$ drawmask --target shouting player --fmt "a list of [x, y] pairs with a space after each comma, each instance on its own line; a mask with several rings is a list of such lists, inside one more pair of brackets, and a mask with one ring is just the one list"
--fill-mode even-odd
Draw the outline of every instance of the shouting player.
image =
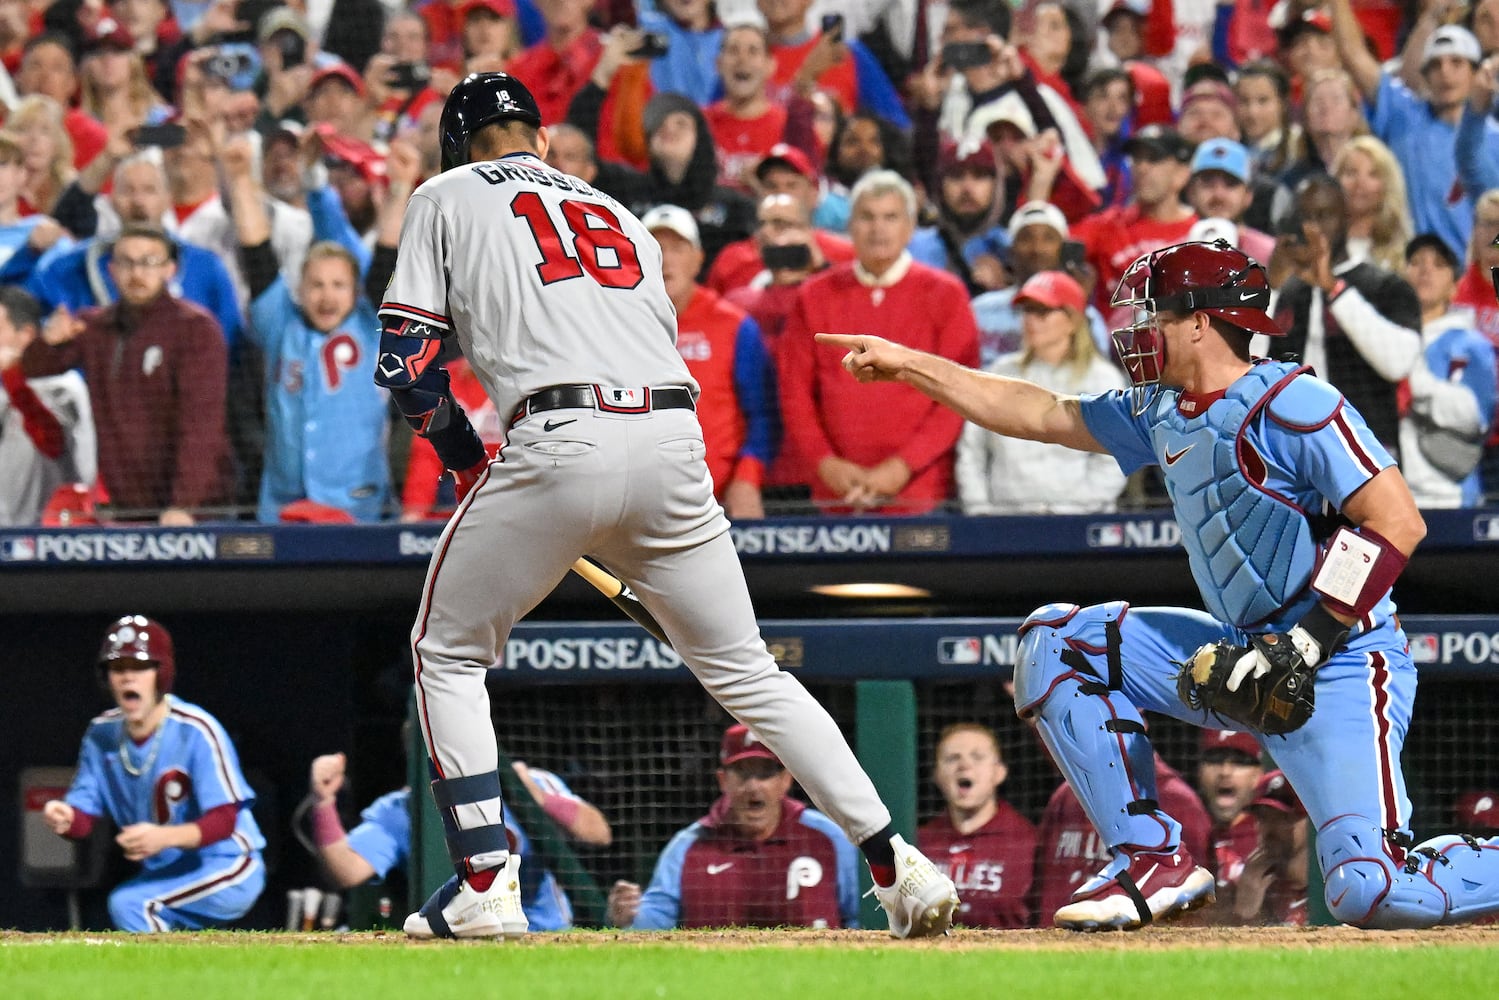
[[175, 655], [171, 635], [153, 619], [131, 614], [116, 621], [106, 633], [97, 663], [117, 707], [94, 719], [84, 736], [77, 773], [64, 799], [46, 802], [42, 815], [54, 832], [73, 839], [85, 838], [105, 815], [120, 829], [115, 840], [128, 860], [141, 863], [142, 872], [114, 889], [109, 898], [110, 919], [121, 931], [150, 932], [211, 927], [239, 918], [249, 910], [264, 888], [263, 838], [250, 809], [256, 798], [242, 775], [236, 752], [219, 722], [202, 709], [170, 695], [175, 673]]
[[[376, 378], [455, 475], [461, 500], [433, 553], [412, 637], [420, 722], [435, 777], [432, 785], [456, 873], [404, 926], [413, 937], [515, 937], [527, 931], [517, 892], [519, 857], [507, 849], [486, 676], [514, 623], [544, 599], [584, 552], [598, 557], [633, 589], [698, 679], [733, 716], [753, 728], [825, 812], [864, 850], [895, 937], [944, 933], [958, 900], [952, 883], [892, 830], [888, 811], [831, 718], [792, 676], [780, 671], [762, 641], [723, 510], [715, 501], [695, 406], [697, 388], [675, 346], [676, 316], [663, 282], [661, 246], [627, 209], [581, 180], [545, 165], [549, 141], [533, 96], [520, 81], [504, 73], [480, 73], [459, 82], [447, 99], [439, 127], [445, 172], [423, 184], [410, 199], [392, 281], [380, 310], [384, 331]], [[510, 430], [498, 455], [490, 456], [449, 391], [447, 373], [435, 363], [442, 339], [453, 335]]]
[[1129, 606], [1121, 601], [1085, 608], [1066, 603], [1043, 606], [1025, 621], [1016, 661], [1015, 700], [1020, 716], [1033, 723], [1113, 855], [1055, 914], [1055, 924], [1077, 930], [1129, 929], [1212, 902], [1215, 881], [1180, 844], [1180, 825], [1156, 800], [1150, 746], [1139, 711], [1156, 711], [1202, 726], [1251, 730], [1271, 751], [1314, 822], [1328, 909], [1339, 921], [1374, 928], [1425, 927], [1499, 913], [1499, 841], [1447, 836], [1414, 845], [1400, 756], [1415, 696], [1416, 674], [1389, 592], [1426, 528], [1396, 464], [1339, 392], [1297, 364], [1250, 359], [1250, 336], [1281, 332], [1264, 310], [1271, 296], [1263, 267], [1226, 243], [1183, 243], [1139, 257], [1121, 279], [1113, 304], [1143, 311], [1144, 320], [1113, 335], [1133, 387], [1075, 398], [1021, 380], [982, 373], [871, 336], [819, 335], [824, 343], [847, 350], [843, 366], [860, 381], [901, 380], [996, 433], [1113, 454], [1125, 473], [1159, 463], [1206, 612]]

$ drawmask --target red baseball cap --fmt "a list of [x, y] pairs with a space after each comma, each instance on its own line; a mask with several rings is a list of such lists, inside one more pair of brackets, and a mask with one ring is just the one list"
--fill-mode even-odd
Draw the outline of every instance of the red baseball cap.
[[1014, 307], [1019, 308], [1030, 301], [1052, 309], [1064, 308], [1080, 314], [1086, 309], [1086, 296], [1082, 288], [1072, 277], [1061, 271], [1041, 271], [1032, 276], [1021, 286], [1014, 299]]
[[737, 724], [727, 729], [723, 738], [720, 751], [720, 766], [725, 767], [747, 759], [763, 759], [772, 761], [780, 766], [784, 766], [776, 755], [745, 725]]
[[365, 96], [366, 92], [364, 81], [358, 73], [346, 63], [339, 62], [317, 70], [312, 76], [308, 85], [307, 92], [310, 96], [321, 85], [330, 80], [336, 79], [341, 80], [349, 86], [361, 97]]
[[311, 499], [304, 498], [286, 504], [280, 509], [280, 521], [292, 523], [336, 524], [350, 524], [355, 523], [354, 517], [346, 511]]
[[1248, 808], [1266, 808], [1297, 817], [1306, 816], [1306, 811], [1285, 775], [1279, 770], [1272, 770], [1261, 776], [1256, 785]]
[[87, 485], [82, 483], [70, 483], [59, 486], [49, 499], [40, 517], [40, 523], [44, 526], [64, 526], [90, 525], [99, 523], [95, 508], [95, 499], [93, 493]]
[[938, 177], [944, 177], [951, 173], [964, 170], [970, 170], [977, 173], [994, 175], [998, 169], [992, 145], [986, 141], [965, 140], [960, 143], [945, 139], [939, 148], [938, 169]]
[[81, 55], [87, 55], [106, 50], [120, 52], [128, 52], [134, 49], [134, 39], [122, 23], [109, 15], [98, 19], [91, 29], [86, 29], [81, 46]]
[[784, 165], [814, 183], [818, 181], [818, 173], [805, 153], [797, 147], [784, 143], [777, 143], [769, 150], [756, 167], [756, 178], [763, 180], [764, 171], [775, 165]]
[[514, 0], [466, 0], [457, 7], [457, 17], [460, 24], [470, 13], [481, 9], [486, 10], [501, 18], [516, 18], [516, 8]]
[[1204, 756], [1216, 750], [1226, 750], [1239, 753], [1256, 762], [1261, 759], [1261, 748], [1253, 735], [1247, 732], [1226, 730], [1204, 729], [1202, 733], [1202, 742], [1201, 749]]

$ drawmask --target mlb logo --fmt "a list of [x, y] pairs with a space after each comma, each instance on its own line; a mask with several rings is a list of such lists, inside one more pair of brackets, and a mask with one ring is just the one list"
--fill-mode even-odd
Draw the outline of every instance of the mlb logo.
[[981, 641], [977, 636], [966, 637], [944, 637], [939, 639], [938, 659], [940, 663], [965, 665], [978, 664], [981, 659]]
[[1499, 542], [1499, 516], [1489, 515], [1482, 515], [1474, 518], [1474, 541], [1484, 541]]
[[626, 407], [638, 407], [643, 405], [644, 401], [643, 390], [638, 388], [620, 387], [608, 387], [604, 389], [606, 400], [613, 406]]
[[1431, 633], [1413, 633], [1408, 635], [1410, 654], [1413, 661], [1418, 664], [1427, 664], [1439, 662], [1439, 638], [1437, 634]]
[[0, 539], [0, 560], [11, 561], [33, 561], [37, 558], [36, 547], [36, 539], [32, 536], [8, 536]]
[[1125, 537], [1123, 524], [1117, 522], [1089, 524], [1087, 528], [1087, 539], [1089, 547], [1120, 547], [1124, 545]]

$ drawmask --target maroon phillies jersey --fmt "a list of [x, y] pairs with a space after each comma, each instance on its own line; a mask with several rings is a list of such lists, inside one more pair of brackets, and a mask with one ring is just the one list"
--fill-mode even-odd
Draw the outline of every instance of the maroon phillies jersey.
[[1215, 874], [1220, 908], [1226, 908], [1232, 891], [1242, 873], [1244, 862], [1257, 844], [1257, 825], [1253, 816], [1247, 811], [1242, 811], [1226, 826], [1214, 824], [1211, 829], [1211, 849], [1209, 857], [1199, 861]]
[[[745, 840], [733, 829], [722, 825], [727, 800], [720, 798], [708, 815], [669, 844], [642, 905], [641, 917], [654, 909], [651, 891], [670, 890], [668, 857], [684, 836], [695, 834], [681, 854], [678, 886], [680, 905], [677, 925], [684, 928], [734, 926], [815, 926], [837, 928], [857, 919], [856, 850], [825, 816], [790, 798], [782, 798], [783, 819], [768, 840]], [[853, 883], [845, 888], [848, 905], [840, 912], [840, 864]], [[636, 927], [645, 926], [637, 916]]]
[[961, 903], [954, 920], [963, 926], [1012, 929], [1032, 926], [1030, 901], [1038, 836], [1034, 825], [1001, 799], [995, 817], [970, 835], [956, 831], [947, 812], [918, 828], [917, 845], [956, 885]]
[[[1088, 819], [1070, 786], [1064, 782], [1053, 794], [1042, 816], [1037, 879], [1039, 922], [1042, 927], [1051, 927], [1054, 912], [1068, 902], [1073, 892], [1111, 860], [1111, 854]], [[1201, 864], [1208, 856], [1210, 821], [1203, 804], [1189, 784], [1157, 755], [1155, 759], [1157, 798], [1161, 809], [1182, 825], [1181, 845]]]

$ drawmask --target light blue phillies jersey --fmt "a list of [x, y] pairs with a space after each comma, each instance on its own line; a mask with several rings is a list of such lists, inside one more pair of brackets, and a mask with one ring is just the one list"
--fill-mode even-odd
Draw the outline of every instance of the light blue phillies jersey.
[[[195, 821], [212, 809], [231, 803], [239, 806], [234, 834], [227, 838], [195, 850], [203, 857], [232, 857], [264, 849], [265, 841], [251, 812], [256, 797], [242, 774], [235, 748], [216, 719], [201, 708], [167, 694], [169, 710], [161, 725], [143, 745], [136, 745], [126, 732], [122, 713], [115, 708], [95, 718], [84, 735], [77, 774], [64, 800], [76, 809], [97, 817], [108, 816], [119, 828], [142, 822], [174, 826]], [[184, 854], [180, 849], [167, 849], [141, 862], [147, 870], [165, 868]]]

